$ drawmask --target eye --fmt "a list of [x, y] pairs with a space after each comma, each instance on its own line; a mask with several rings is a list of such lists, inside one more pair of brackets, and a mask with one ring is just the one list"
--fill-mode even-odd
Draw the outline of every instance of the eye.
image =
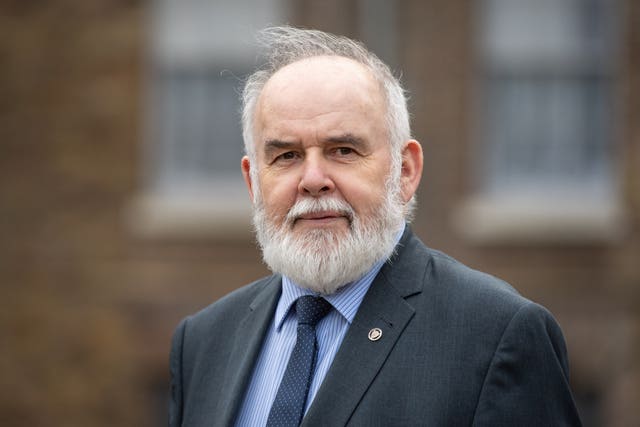
[[280, 154], [274, 158], [274, 162], [285, 161], [290, 161], [295, 159], [299, 156], [298, 155], [295, 151], [287, 151], [289, 152], [284, 152]]
[[341, 146], [333, 149], [332, 152], [332, 156], [338, 161], [353, 161], [357, 159], [360, 155], [359, 151], [358, 151], [352, 147], [348, 146]]
[[356, 150], [355, 150], [351, 147], [338, 147], [335, 149], [335, 153], [337, 156], [344, 157], [349, 157], [354, 155], [357, 154]]
[[336, 150], [339, 155], [346, 156], [354, 153], [354, 151], [352, 148], [348, 147], [340, 147]]

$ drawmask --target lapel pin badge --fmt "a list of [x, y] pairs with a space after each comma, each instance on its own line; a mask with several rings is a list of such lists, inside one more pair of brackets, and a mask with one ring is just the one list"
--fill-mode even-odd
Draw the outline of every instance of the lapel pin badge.
[[368, 335], [368, 339], [371, 341], [375, 341], [379, 340], [382, 336], [382, 330], [379, 328], [373, 328], [369, 331]]

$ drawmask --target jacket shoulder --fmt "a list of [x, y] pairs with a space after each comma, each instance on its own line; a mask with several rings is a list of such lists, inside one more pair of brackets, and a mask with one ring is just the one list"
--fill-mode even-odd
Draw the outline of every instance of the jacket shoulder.
[[191, 329], [198, 329], [202, 328], [206, 329], [222, 321], [227, 322], [238, 321], [238, 316], [245, 312], [245, 309], [250, 307], [257, 297], [270, 286], [276, 288], [274, 282], [280, 282], [280, 275], [271, 275], [257, 280], [235, 290], [197, 312], [187, 317], [184, 321], [188, 323]]
[[493, 319], [502, 318], [506, 321], [523, 307], [530, 304], [537, 305], [520, 294], [515, 288], [505, 281], [487, 273], [479, 271], [440, 251], [427, 247], [417, 236], [413, 235], [405, 241], [405, 247], [401, 249], [398, 265], [404, 272], [398, 273], [405, 276], [411, 274], [413, 282], [417, 279], [416, 274], [422, 276], [422, 286], [420, 290], [425, 303], [432, 307], [432, 302], [439, 301], [437, 306], [460, 316], [460, 313], [474, 314], [481, 318]]

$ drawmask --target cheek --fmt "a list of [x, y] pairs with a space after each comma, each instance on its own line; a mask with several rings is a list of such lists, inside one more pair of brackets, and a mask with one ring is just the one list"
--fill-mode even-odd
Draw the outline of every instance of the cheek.
[[261, 177], [261, 184], [260, 189], [264, 206], [268, 213], [280, 215], [285, 214], [295, 202], [297, 191], [297, 186], [294, 181], [281, 178], [277, 179], [272, 179], [269, 177]]
[[367, 216], [375, 212], [383, 202], [385, 189], [384, 180], [380, 181], [373, 179], [367, 180], [345, 179], [342, 186], [340, 186], [340, 191], [343, 197], [352, 207], [358, 213]]

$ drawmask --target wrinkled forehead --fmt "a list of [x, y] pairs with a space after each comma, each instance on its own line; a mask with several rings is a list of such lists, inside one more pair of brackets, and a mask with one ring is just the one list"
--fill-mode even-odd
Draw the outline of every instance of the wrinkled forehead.
[[339, 106], [357, 109], [363, 108], [384, 111], [385, 105], [381, 87], [370, 70], [358, 62], [348, 58], [337, 56], [318, 56], [300, 60], [285, 66], [272, 75], [263, 88], [258, 100], [257, 109], [274, 111], [275, 109], [299, 111], [301, 113], [312, 113], [314, 109], [331, 108]]

